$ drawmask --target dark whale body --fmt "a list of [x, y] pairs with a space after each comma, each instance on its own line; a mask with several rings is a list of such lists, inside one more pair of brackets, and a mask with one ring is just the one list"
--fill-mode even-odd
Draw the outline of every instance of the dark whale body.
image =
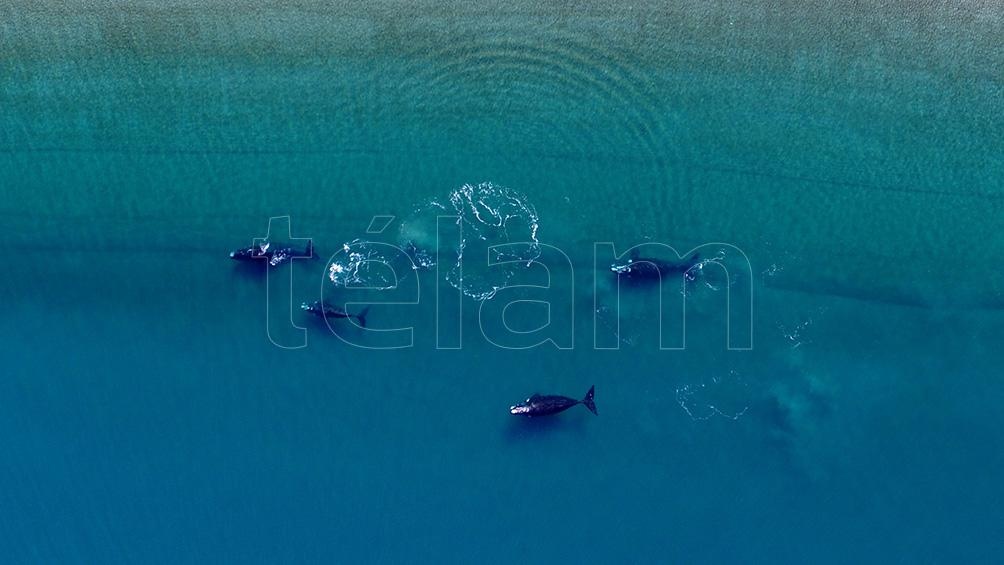
[[361, 327], [366, 327], [366, 319], [365, 317], [370, 307], [364, 308], [359, 314], [350, 314], [340, 308], [333, 306], [321, 301], [316, 301], [312, 303], [302, 303], [300, 308], [304, 311], [325, 319], [330, 318], [352, 318], [356, 319]]
[[294, 257], [304, 257], [308, 258], [313, 257], [313, 251], [312, 242], [308, 241], [306, 248], [301, 255], [289, 247], [277, 248], [273, 248], [270, 242], [266, 242], [260, 245], [253, 245], [249, 247], [235, 250], [230, 253], [230, 258], [242, 262], [266, 260], [269, 267], [275, 267], [289, 261]]
[[679, 262], [647, 257], [640, 257], [634, 254], [624, 262], [616, 263], [611, 266], [611, 271], [623, 278], [639, 282], [659, 282], [668, 276], [683, 275], [688, 280], [694, 280], [698, 271], [701, 267], [700, 255], [696, 253], [688, 259]]
[[531, 417], [553, 415], [564, 411], [581, 403], [595, 415], [597, 411], [594, 402], [594, 387], [591, 387], [584, 398], [580, 400], [558, 395], [544, 395], [534, 394], [523, 402], [510, 407], [510, 414]]

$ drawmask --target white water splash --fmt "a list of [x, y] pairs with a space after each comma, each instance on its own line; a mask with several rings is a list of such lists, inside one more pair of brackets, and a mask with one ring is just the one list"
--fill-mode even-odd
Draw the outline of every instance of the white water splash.
[[713, 377], [711, 381], [684, 385], [676, 389], [676, 400], [681, 407], [693, 421], [705, 421], [715, 417], [721, 417], [732, 420], [737, 420], [747, 412], [749, 406], [746, 402], [747, 396], [746, 385], [735, 371], [731, 371], [727, 377]]
[[[528, 268], [541, 253], [538, 238], [539, 218], [535, 209], [524, 196], [511, 189], [486, 182], [475, 185], [466, 184], [451, 192], [445, 200], [433, 200], [419, 209], [401, 225], [401, 238], [419, 254], [430, 259], [435, 253], [445, 262], [445, 254], [453, 255], [454, 266], [446, 273], [446, 281], [468, 296], [480, 301], [491, 299], [500, 289], [505, 288], [520, 270]], [[462, 232], [462, 237], [449, 252], [442, 248], [448, 243], [438, 241], [438, 219], [444, 216], [451, 217]], [[489, 265], [489, 256], [492, 263], [504, 263], [500, 265]]]
[[395, 247], [357, 239], [343, 245], [342, 251], [328, 264], [328, 278], [333, 284], [347, 288], [378, 290], [385, 290], [397, 288], [399, 281], [397, 266], [407, 265], [411, 269], [416, 267], [403, 253], [394, 253]]

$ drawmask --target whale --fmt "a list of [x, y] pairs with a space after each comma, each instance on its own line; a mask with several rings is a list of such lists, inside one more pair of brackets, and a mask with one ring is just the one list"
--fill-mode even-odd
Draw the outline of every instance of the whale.
[[235, 250], [229, 253], [230, 258], [236, 261], [245, 262], [267, 260], [267, 264], [271, 267], [275, 267], [289, 261], [295, 257], [302, 257], [309, 258], [313, 257], [313, 248], [312, 241], [309, 239], [305, 249], [301, 254], [289, 247], [284, 247], [280, 248], [272, 246], [271, 242], [265, 242], [261, 244]]
[[546, 395], [534, 394], [522, 402], [511, 406], [509, 410], [511, 415], [519, 415], [532, 418], [542, 416], [554, 415], [580, 404], [584, 405], [593, 415], [598, 415], [594, 401], [594, 386], [591, 386], [585, 397], [581, 400], [559, 395]]
[[671, 275], [682, 275], [689, 281], [694, 280], [702, 266], [702, 262], [698, 253], [683, 261], [672, 261], [648, 257], [639, 257], [635, 252], [626, 261], [612, 264], [610, 270], [618, 276], [631, 280], [641, 282], [658, 282]]
[[366, 315], [369, 309], [368, 306], [357, 314], [350, 314], [340, 308], [333, 306], [321, 301], [316, 301], [312, 303], [305, 302], [301, 304], [301, 310], [325, 319], [332, 318], [352, 318], [358, 321], [360, 327], [366, 327]]

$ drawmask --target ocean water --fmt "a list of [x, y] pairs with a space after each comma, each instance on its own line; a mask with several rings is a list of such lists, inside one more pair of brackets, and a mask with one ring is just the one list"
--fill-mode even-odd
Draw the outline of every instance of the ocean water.
[[[1004, 334], [1004, 52], [1004, 9], [996, 2], [801, 5], [763, 2], [510, 3], [412, 2], [34, 2], [0, 2], [0, 202], [5, 254], [0, 322], [0, 561], [12, 563], [295, 562], [996, 562], [1004, 548], [1004, 388], [999, 335]], [[691, 283], [616, 287], [606, 242], [621, 252], [636, 244], [665, 244], [710, 260]], [[329, 281], [328, 260], [345, 262], [344, 244], [379, 260], [409, 239], [438, 261], [432, 269], [400, 269], [397, 289], [365, 292]], [[276, 240], [312, 238], [319, 258], [266, 271], [232, 262], [227, 253], [271, 233]], [[520, 420], [506, 411], [534, 391], [580, 397], [593, 384], [599, 416], [577, 407], [551, 419]], [[372, 301], [365, 329], [303, 317], [295, 305], [323, 297], [333, 302]], [[488, 266], [489, 244], [534, 242], [513, 264]], [[459, 235], [448, 215], [463, 216], [463, 280], [456, 269]], [[371, 331], [414, 327], [406, 348], [387, 349], [403, 334]], [[375, 261], [360, 276], [370, 284], [388, 275]], [[479, 197], [465, 202], [462, 186], [492, 183]], [[463, 296], [506, 286], [485, 301]], [[512, 216], [498, 229], [491, 211]]]

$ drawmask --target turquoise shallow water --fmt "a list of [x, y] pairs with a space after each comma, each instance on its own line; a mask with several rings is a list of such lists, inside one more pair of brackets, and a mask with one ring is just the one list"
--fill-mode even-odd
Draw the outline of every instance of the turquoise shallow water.
[[[12, 562], [540, 561], [993, 562], [1001, 551], [1004, 445], [998, 337], [1004, 330], [1002, 96], [1004, 16], [994, 3], [799, 6], [685, 3], [498, 5], [398, 3], [75, 3], [62, 7], [15, 1], [0, 5], [0, 188], [7, 263], [0, 290], [9, 299], [0, 323], [4, 360], [0, 384], [0, 560]], [[552, 270], [552, 327], [572, 329], [574, 348], [505, 349], [487, 341], [508, 339], [493, 311], [514, 294], [484, 302], [463, 301], [461, 350], [436, 350], [436, 271], [419, 273], [420, 304], [372, 307], [372, 329], [415, 325], [415, 346], [394, 351], [353, 348], [295, 312], [294, 321], [308, 329], [308, 347], [288, 351], [269, 342], [265, 312], [317, 298], [324, 262], [280, 267], [269, 280], [228, 260], [226, 252], [266, 233], [269, 217], [289, 215], [294, 237], [312, 237], [324, 258], [364, 233], [376, 213], [396, 216], [384, 239], [465, 183], [486, 181], [518, 190], [539, 214], [538, 239], [567, 253], [575, 274]], [[753, 290], [752, 351], [729, 351], [724, 341], [725, 281], [711, 267], [687, 297], [687, 349], [660, 352], [652, 289], [623, 292], [620, 350], [595, 350], [592, 343], [617, 343], [610, 277], [593, 269], [593, 243], [655, 242], [685, 250], [710, 241], [733, 245], [748, 255], [752, 278], [732, 269], [734, 297]], [[595, 383], [599, 418], [579, 408], [532, 425], [511, 418], [505, 408], [535, 391], [579, 396]], [[442, 283], [441, 335], [456, 340], [451, 287]], [[541, 312], [526, 304], [513, 310], [514, 329], [531, 329]], [[468, 275], [483, 273], [484, 250], [470, 240]], [[273, 316], [272, 338], [298, 337]], [[372, 345], [383, 337], [352, 330], [346, 336]], [[541, 282], [536, 271], [517, 275], [518, 283]], [[292, 271], [292, 294], [279, 283]]]

